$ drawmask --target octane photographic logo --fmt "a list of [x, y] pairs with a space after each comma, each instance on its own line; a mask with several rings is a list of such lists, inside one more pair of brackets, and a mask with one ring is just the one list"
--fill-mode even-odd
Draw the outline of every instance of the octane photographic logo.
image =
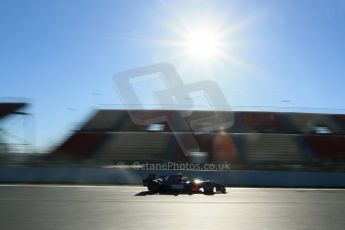
[[[130, 165], [133, 169], [140, 170], [163, 170], [161, 171], [168, 170], [190, 171], [196, 171], [194, 170], [203, 171], [226, 171], [231, 170], [231, 166], [228, 162], [216, 163], [194, 163], [186, 162], [182, 163], [172, 162], [157, 163], [147, 162], [134, 162]], [[120, 162], [117, 162], [115, 167], [118, 168], [127, 168], [128, 166], [129, 165], [124, 162], [118, 161]]]
[[[134, 69], [118, 73], [113, 76], [114, 86], [119, 94], [123, 104], [127, 106], [128, 112], [132, 120], [135, 124], [142, 125], [158, 124], [164, 122], [168, 124], [181, 148], [187, 157], [192, 153], [200, 152], [200, 148], [194, 136], [202, 132], [210, 132], [228, 128], [232, 126], [234, 122], [234, 115], [228, 103], [217, 82], [210, 80], [201, 81], [185, 85], [174, 66], [169, 63], [159, 63]], [[164, 83], [166, 88], [158, 91], [152, 92], [155, 102], [160, 108], [159, 112], [153, 113], [145, 112], [144, 108], [144, 104], [140, 101], [139, 96], [134, 87], [132, 82], [136, 79], [145, 77], [152, 74], [160, 74], [161, 79]], [[192, 120], [190, 118], [188, 123], [185, 118], [191, 116], [193, 112], [192, 110], [194, 105], [192, 96], [190, 94], [201, 91], [207, 99], [210, 107], [212, 110], [212, 115], [199, 118]], [[179, 108], [176, 113], [167, 112], [173, 107]], [[129, 106], [136, 105], [138, 109], [132, 110]], [[150, 80], [147, 80], [147, 85], [151, 84]], [[186, 98], [192, 99], [187, 101]], [[219, 111], [227, 111], [225, 113]]]

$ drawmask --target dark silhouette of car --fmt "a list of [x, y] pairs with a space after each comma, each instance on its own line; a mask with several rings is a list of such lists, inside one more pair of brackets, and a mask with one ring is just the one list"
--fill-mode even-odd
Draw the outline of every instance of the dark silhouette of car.
[[155, 174], [148, 174], [146, 178], [143, 179], [143, 185], [147, 187], [150, 192], [155, 194], [158, 193], [186, 193], [190, 194], [197, 193], [212, 194], [217, 193], [221, 193], [225, 194], [226, 190], [225, 185], [209, 180], [205, 180], [195, 179], [189, 180], [188, 178], [184, 177], [180, 174], [173, 175], [161, 176], [157, 178]]

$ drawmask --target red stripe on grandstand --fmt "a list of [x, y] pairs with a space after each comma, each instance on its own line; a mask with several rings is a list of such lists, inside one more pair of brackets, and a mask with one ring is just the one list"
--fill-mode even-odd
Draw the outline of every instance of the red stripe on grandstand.
[[309, 146], [313, 152], [321, 161], [330, 162], [345, 162], [345, 136], [323, 136], [319, 135], [317, 136], [306, 136], [304, 139], [305, 141]]
[[104, 139], [105, 135], [104, 133], [75, 133], [69, 138], [59, 147], [50, 155], [51, 158], [64, 156], [77, 159], [90, 157], [101, 142]]

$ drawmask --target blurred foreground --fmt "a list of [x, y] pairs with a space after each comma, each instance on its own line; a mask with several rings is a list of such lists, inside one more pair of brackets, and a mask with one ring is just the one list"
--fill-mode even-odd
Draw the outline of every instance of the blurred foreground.
[[343, 216], [345, 209], [345, 195], [344, 190], [290, 189], [279, 189], [227, 188], [228, 193], [210, 196], [201, 194], [193, 195], [152, 195], [140, 196], [141, 192], [146, 190], [142, 187], [116, 186], [0, 186], [1, 205], [0, 218], [2, 229], [24, 229], [31, 230], [50, 229], [55, 230], [59, 229], [72, 230], [97, 229], [101, 230], [110, 229], [136, 229], [140, 228], [149, 229], [222, 229], [226, 226], [231, 229], [261, 229], [274, 230], [278, 228], [284, 230], [297, 229], [310, 229], [319, 230], [323, 229], [336, 230], [342, 229], [345, 223]]

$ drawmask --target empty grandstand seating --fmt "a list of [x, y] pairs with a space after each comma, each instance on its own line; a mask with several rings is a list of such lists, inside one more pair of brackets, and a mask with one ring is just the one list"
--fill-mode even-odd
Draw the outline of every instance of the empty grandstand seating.
[[116, 132], [112, 133], [108, 133], [106, 140], [102, 146], [96, 151], [93, 158], [97, 161], [111, 162], [119, 160], [131, 161], [134, 160], [162, 160], [165, 152], [168, 145], [169, 137], [172, 135], [159, 132]]
[[288, 113], [287, 116], [288, 120], [291, 124], [293, 128], [293, 133], [314, 134], [318, 132], [317, 128], [320, 127], [325, 127], [325, 128], [329, 129], [330, 133], [336, 134], [339, 133], [343, 133], [343, 129], [337, 123], [330, 115], [318, 114], [308, 114]]
[[302, 150], [296, 141], [294, 135], [268, 134], [252, 134], [250, 135], [243, 135], [245, 146], [246, 157], [247, 163], [263, 163], [286, 164], [299, 164], [305, 162], [306, 159], [304, 155]]
[[115, 112], [112, 110], [100, 110], [102, 111], [97, 111], [91, 118], [91, 119], [86, 122], [81, 129], [84, 131], [107, 131], [116, 130], [120, 129], [124, 122], [127, 122], [128, 116], [128, 115], [127, 111], [124, 111], [120, 110]]
[[311, 136], [306, 136], [304, 139], [305, 141], [312, 151], [322, 162], [326, 163], [330, 163], [345, 162], [345, 136], [333, 136], [313, 135], [309, 135]]
[[345, 115], [333, 115], [334, 120], [336, 120], [339, 125], [342, 129], [342, 133], [345, 134]]
[[[149, 112], [151, 111], [141, 113], [136, 110], [131, 110], [131, 112], [124, 110], [99, 110], [82, 126], [81, 130], [86, 131], [104, 131], [123, 132], [127, 131], [128, 132], [132, 132], [136, 131], [138, 132], [147, 130], [147, 127], [151, 123], [145, 124], [142, 122], [148, 120], [144, 120], [149, 117], [153, 120], [153, 124], [156, 117], [163, 116], [164, 113], [169, 114], [173, 114], [173, 112]], [[168, 127], [168, 126], [163, 122], [162, 123], [166, 132]]]
[[[223, 127], [218, 130], [193, 132], [189, 127], [181, 126], [174, 127], [175, 134], [164, 120], [155, 120], [156, 117], [167, 115], [171, 120], [181, 115], [181, 111], [163, 111], [155, 110], [135, 111], [140, 118], [153, 117], [152, 123], [142, 124], [133, 120], [128, 111], [124, 110], [99, 110], [90, 119], [55, 151], [50, 156], [71, 156], [77, 158], [89, 159], [95, 162], [108, 163], [136, 161], [194, 161], [197, 157], [199, 161], [227, 161], [239, 165], [244, 165], [256, 167], [262, 165], [266, 167], [277, 166], [302, 165], [314, 167], [319, 162], [345, 162], [345, 115], [337, 115], [296, 113], [253, 112], [235, 112], [235, 122], [233, 128]], [[191, 135], [198, 145], [198, 150], [192, 153], [189, 158], [185, 155], [176, 135], [190, 144], [195, 142], [190, 140]], [[214, 111], [194, 111], [190, 116], [185, 117], [185, 122], [190, 125], [192, 121], [214, 116]]]
[[278, 113], [262, 112], [237, 112], [235, 118], [235, 123], [238, 123], [239, 128], [239, 132], [248, 132], [277, 133], [286, 132], [286, 129]]

